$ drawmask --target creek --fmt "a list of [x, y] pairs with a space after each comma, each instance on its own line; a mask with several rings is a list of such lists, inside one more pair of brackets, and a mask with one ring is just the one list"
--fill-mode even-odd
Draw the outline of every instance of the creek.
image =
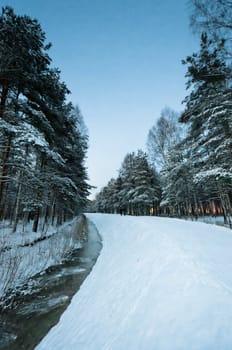
[[60, 317], [70, 303], [72, 297], [76, 293], [96, 262], [102, 247], [101, 239], [94, 225], [88, 221], [88, 241], [83, 243], [83, 247], [72, 252], [67, 260], [63, 264], [51, 267], [44, 272], [34, 277], [28, 282], [27, 293], [21, 294], [17, 297], [17, 301], [12, 309], [7, 309], [1, 312], [0, 319], [0, 350], [18, 350], [22, 349], [29, 350], [33, 349], [48, 332], [50, 328], [58, 322]]

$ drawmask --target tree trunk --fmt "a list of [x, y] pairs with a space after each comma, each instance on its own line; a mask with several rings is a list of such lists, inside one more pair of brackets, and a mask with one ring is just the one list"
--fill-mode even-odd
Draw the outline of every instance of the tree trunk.
[[25, 230], [25, 226], [29, 223], [30, 219], [30, 212], [28, 211], [24, 213], [23, 218], [23, 233]]
[[0, 219], [2, 219], [3, 215], [3, 194], [6, 181], [6, 177], [8, 173], [8, 162], [10, 154], [11, 146], [12, 136], [8, 136], [8, 139], [3, 152], [2, 163], [2, 168], [0, 178]]
[[[16, 230], [18, 222], [19, 206], [21, 197], [21, 193], [22, 185], [23, 184], [19, 183], [17, 194], [15, 209], [14, 216], [13, 225], [13, 229], [12, 231], [13, 233], [17, 231]], [[19, 180], [20, 182], [20, 177]]]
[[39, 219], [40, 214], [40, 210], [38, 209], [35, 214], [34, 218], [33, 231], [34, 232], [36, 233], [38, 229]]
[[227, 211], [225, 203], [223, 196], [223, 195], [220, 191], [219, 195], [221, 202], [223, 212], [224, 222], [225, 224], [229, 224], [228, 215], [227, 216]]
[[57, 220], [56, 225], [57, 227], [61, 225], [62, 221], [62, 213], [61, 209], [58, 209], [57, 214]]
[[43, 233], [46, 233], [48, 229], [50, 221], [50, 213], [51, 209], [47, 204], [46, 209], [46, 211], [45, 212], [43, 225], [42, 230]]
[[56, 209], [55, 199], [54, 202], [52, 209], [51, 220], [51, 225], [54, 226], [55, 224]]
[[4, 110], [5, 110], [6, 102], [8, 95], [9, 89], [8, 85], [3, 85], [2, 90], [1, 96], [0, 107], [0, 118], [3, 118]]
[[196, 193], [194, 193], [194, 216], [196, 220], [198, 217], [198, 203], [196, 195]]

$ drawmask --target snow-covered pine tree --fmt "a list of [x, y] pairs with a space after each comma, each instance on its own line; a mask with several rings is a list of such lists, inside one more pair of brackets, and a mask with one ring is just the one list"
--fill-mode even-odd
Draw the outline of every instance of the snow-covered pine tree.
[[17, 16], [11, 7], [4, 7], [0, 16], [0, 157], [0, 217], [12, 219], [15, 229], [19, 218], [34, 218], [34, 230], [37, 230], [39, 219], [43, 218], [44, 222], [43, 227], [48, 222], [57, 220], [59, 224], [68, 216], [78, 213], [86, 203], [89, 189], [84, 161], [88, 145], [88, 138], [81, 129], [81, 120], [72, 105], [66, 103], [66, 97], [69, 91], [64, 83], [60, 81], [60, 70], [50, 67], [51, 59], [48, 54], [49, 44], [45, 43], [46, 37], [37, 20], [32, 19], [27, 16]]
[[194, 182], [200, 185], [207, 181], [212, 183], [212, 193], [215, 193], [215, 188], [217, 188], [218, 198], [220, 200], [226, 222], [230, 221], [231, 209], [231, 200], [230, 202], [232, 171], [231, 167], [232, 153], [232, 126], [231, 122], [232, 112], [232, 105], [231, 103], [232, 91], [227, 79], [230, 74], [224, 59], [224, 43], [223, 39], [217, 47], [208, 38], [204, 32], [201, 37], [201, 48], [199, 52], [188, 57], [183, 63], [188, 65], [188, 70], [186, 75], [188, 79], [188, 86], [193, 88], [190, 94], [186, 99], [186, 108], [182, 115], [180, 121], [189, 123], [189, 130], [185, 143], [190, 152]]
[[200, 214], [204, 214], [199, 212], [200, 204], [198, 196], [199, 194], [197, 185], [193, 181], [193, 169], [190, 155], [188, 149], [186, 149], [185, 140], [176, 145], [174, 148], [169, 151], [167, 161], [161, 172], [162, 184], [162, 197], [161, 204], [162, 211], [165, 215], [178, 216], [192, 216], [196, 217]]
[[133, 212], [138, 215], [149, 215], [151, 210], [154, 211], [155, 207], [158, 203], [160, 199], [160, 195], [158, 177], [155, 171], [150, 167], [147, 159], [147, 155], [142, 151], [138, 150], [137, 154], [135, 154], [134, 165], [132, 175], [132, 179], [134, 186], [129, 192], [129, 202], [133, 208]]
[[[149, 131], [148, 135], [147, 144], [149, 159], [151, 164], [159, 169], [160, 173], [162, 188], [162, 192], [161, 211], [166, 215], [179, 215], [179, 213], [185, 211], [187, 200], [183, 198], [185, 186], [180, 188], [178, 187], [182, 179], [182, 171], [181, 171], [183, 155], [182, 154], [182, 149], [179, 145], [184, 135], [184, 131], [182, 126], [178, 120], [179, 114], [166, 106], [161, 112], [160, 116], [154, 125]], [[185, 178], [185, 170], [183, 173], [183, 178]]]
[[139, 150], [137, 153], [133, 152], [126, 155], [119, 171], [119, 176], [115, 179], [111, 179], [108, 183], [97, 195], [94, 204], [94, 209], [101, 212], [116, 213], [135, 215], [148, 215], [152, 214], [157, 215], [161, 192], [159, 177], [155, 169], [150, 166], [147, 159], [147, 155], [143, 151]]
[[122, 182], [121, 189], [119, 193], [119, 197], [121, 198], [121, 205], [122, 209], [131, 214], [141, 215], [142, 214], [149, 214], [151, 209], [153, 213], [158, 204], [160, 199], [160, 187], [159, 178], [155, 170], [148, 164], [147, 155], [142, 151], [140, 150], [136, 153], [131, 153], [126, 155], [122, 164], [119, 174]]

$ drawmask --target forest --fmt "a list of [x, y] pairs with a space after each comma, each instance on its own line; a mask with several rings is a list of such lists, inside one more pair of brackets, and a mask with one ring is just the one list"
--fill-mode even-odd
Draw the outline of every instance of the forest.
[[199, 50], [191, 54], [182, 60], [182, 64], [186, 66], [186, 89], [188, 94], [183, 102], [183, 111], [177, 112], [167, 107], [162, 110], [160, 116], [148, 132], [146, 153], [140, 150], [126, 155], [123, 161], [117, 179], [111, 179], [108, 183], [97, 195], [92, 207], [94, 211], [138, 215], [163, 215], [179, 217], [195, 217], [209, 215], [215, 216], [220, 215], [224, 217], [224, 223], [231, 227], [232, 201], [232, 85], [231, 47], [232, 13], [228, 10], [232, 3], [227, 0], [192, 0], [190, 23], [192, 29], [199, 38]]
[[[186, 92], [181, 111], [173, 110], [168, 101], [147, 131], [146, 146], [125, 155], [117, 174], [96, 195], [94, 200], [89, 199], [95, 184], [90, 184], [86, 163], [89, 145], [88, 131], [79, 105], [70, 101], [71, 91], [62, 78], [61, 70], [55, 67], [51, 56], [52, 46], [38, 20], [26, 15], [18, 15], [9, 5], [0, 9], [0, 314], [0, 349], [133, 349], [225, 349], [232, 348], [231, 317], [232, 313], [231, 290], [231, 230], [206, 224], [172, 219], [179, 218], [212, 222], [214, 216], [224, 226], [232, 229], [232, 13], [232, 0], [185, 0], [190, 17], [190, 28], [198, 40], [198, 49], [180, 60], [185, 70]], [[116, 38], [125, 34], [124, 28], [132, 31], [131, 21], [137, 26], [141, 25], [134, 18], [150, 17], [150, 6], [155, 13], [161, 2], [151, 1], [140, 3], [136, 13], [133, 1], [76, 1], [74, 7], [59, 1], [56, 9], [44, 3], [50, 28], [62, 17], [63, 30], [67, 22], [76, 37], [71, 39], [73, 50], [77, 46], [86, 70], [79, 69], [75, 54], [75, 73], [83, 71], [85, 85], [79, 84], [77, 89], [86, 89], [89, 102], [97, 112], [97, 97], [92, 95], [91, 91], [101, 90], [101, 104], [111, 108], [107, 116], [112, 130], [114, 115], [110, 113], [115, 107], [119, 127], [127, 129], [118, 119], [121, 110], [117, 109], [118, 97], [113, 107], [107, 99], [107, 83], [91, 84], [85, 73], [98, 77], [98, 73], [107, 75], [107, 59], [122, 47]], [[135, 58], [131, 53], [143, 50], [142, 44], [157, 39], [156, 27], [151, 33], [149, 21], [146, 29], [134, 33], [136, 51], [128, 52], [129, 64]], [[95, 114], [94, 121], [99, 126], [107, 155], [113, 158], [115, 154], [111, 152], [108, 129]], [[127, 55], [121, 55], [123, 63], [116, 56], [112, 62], [114, 75], [110, 76], [110, 94], [115, 95], [114, 77], [121, 81], [122, 74], [117, 74], [116, 65], [125, 63]], [[80, 36], [87, 47], [94, 47], [92, 62], [97, 59], [97, 53], [102, 50], [101, 65], [92, 66], [79, 41]], [[93, 165], [107, 171], [107, 161], [104, 152], [95, 152]], [[183, 3], [164, 1], [164, 17], [159, 19], [159, 11], [154, 15], [165, 25], [168, 6], [173, 5], [175, 9], [174, 17]], [[62, 33], [58, 30], [58, 38], [73, 75], [73, 67], [69, 60], [73, 52], [63, 49]], [[69, 13], [65, 22], [66, 8], [74, 12], [77, 25], [73, 28]], [[90, 41], [93, 31], [103, 17], [102, 30]], [[116, 18], [106, 40], [102, 34]], [[144, 116], [139, 110], [139, 125], [146, 126]], [[133, 103], [137, 109], [137, 94], [132, 94]], [[25, 7], [43, 14], [42, 5], [41, 12], [25, 3]], [[51, 13], [56, 10], [56, 22], [51, 21]], [[122, 84], [130, 80], [127, 69]], [[166, 55], [172, 69], [176, 69], [173, 61]], [[105, 165], [101, 167], [97, 159], [98, 153]], [[129, 84], [120, 96], [129, 94]], [[116, 145], [118, 153], [121, 141], [118, 137]], [[147, 101], [152, 102], [146, 85]], [[158, 88], [164, 86], [156, 76]], [[130, 143], [128, 133], [125, 138], [130, 150]], [[127, 13], [121, 22], [122, 9]], [[135, 76], [139, 89], [142, 82]], [[166, 83], [163, 93], [167, 100]], [[106, 213], [118, 215], [101, 215], [93, 213]], [[123, 44], [129, 45], [129, 36]], [[133, 132], [137, 129], [127, 123]], [[132, 108], [129, 113], [135, 119]]]
[[232, 170], [231, 166], [232, 150], [232, 84], [231, 47], [232, 15], [228, 10], [230, 0], [192, 0], [190, 23], [192, 29], [199, 38], [199, 50], [182, 59], [182, 63], [186, 68], [186, 87], [187, 95], [183, 103], [183, 111], [177, 112], [168, 107], [164, 108], [154, 124], [148, 132], [146, 152], [140, 150], [126, 154], [116, 179], [110, 179], [107, 185], [101, 189], [90, 207], [88, 197], [91, 189], [85, 164], [88, 147], [88, 133], [79, 107], [66, 100], [70, 91], [60, 77], [60, 70], [52, 65], [52, 58], [48, 55], [52, 44], [46, 41], [46, 35], [37, 20], [24, 15], [17, 15], [11, 7], [2, 8], [0, 18], [0, 140], [0, 221], [9, 221], [12, 227], [12, 232], [16, 232], [19, 221], [24, 225], [32, 221], [34, 233], [38, 230], [38, 224], [44, 232], [50, 224], [59, 225], [87, 209], [95, 211], [136, 215], [163, 215], [183, 217], [190, 216], [196, 218], [203, 215], [223, 215], [226, 224], [231, 225], [232, 203]]
[[50, 43], [46, 42], [46, 36], [37, 20], [31, 18], [26, 15], [20, 16], [15, 14], [13, 9], [5, 6], [2, 10], [0, 17], [0, 221], [7, 220], [12, 226], [12, 232], [16, 231], [18, 222], [23, 223], [23, 227], [29, 222], [33, 221], [33, 231], [37, 232], [39, 223], [44, 232], [50, 224], [59, 225], [81, 212], [86, 205], [90, 187], [88, 183], [87, 170], [85, 166], [85, 159], [88, 146], [88, 136], [81, 112], [78, 107], [67, 101], [69, 90], [65, 83], [61, 81], [59, 69], [52, 66], [52, 60], [49, 55]]

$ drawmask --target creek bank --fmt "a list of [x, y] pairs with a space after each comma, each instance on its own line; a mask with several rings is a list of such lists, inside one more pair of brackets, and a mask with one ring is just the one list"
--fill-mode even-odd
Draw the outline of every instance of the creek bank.
[[11, 307], [12, 302], [17, 298], [18, 294], [24, 293], [31, 278], [53, 266], [61, 264], [66, 260], [72, 251], [81, 248], [82, 244], [87, 240], [86, 225], [87, 225], [85, 216], [81, 215], [71, 222], [69, 222], [58, 228], [56, 232], [52, 233], [53, 229], [49, 233], [45, 239], [34, 235], [17, 232], [17, 235], [11, 235], [3, 231], [1, 233], [1, 242], [3, 242], [2, 247], [7, 246], [11, 249], [0, 250], [0, 302], [1, 308], [7, 307]]
[[[50, 267], [43, 273], [33, 277], [30, 281], [28, 294], [22, 294], [17, 296], [17, 301], [12, 309], [2, 310], [0, 324], [0, 350], [18, 350], [23, 349], [28, 350], [32, 350], [47, 333], [51, 327], [58, 322], [61, 315], [70, 303], [72, 296], [76, 293], [94, 265], [99, 255], [102, 246], [100, 237], [94, 225], [84, 218], [81, 222], [78, 232], [82, 232], [83, 243], [80, 249], [73, 250], [62, 264]], [[73, 229], [76, 229], [74, 224]]]

